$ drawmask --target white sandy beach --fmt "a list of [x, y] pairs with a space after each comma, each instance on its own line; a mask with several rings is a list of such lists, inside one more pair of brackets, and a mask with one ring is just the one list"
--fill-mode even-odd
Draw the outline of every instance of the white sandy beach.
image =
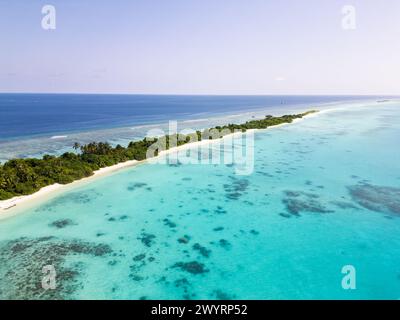
[[[241, 135], [244, 133], [238, 132], [224, 136], [220, 139], [210, 140], [206, 140], [190, 143], [163, 151], [156, 157], [148, 159], [142, 161], [132, 160], [114, 165], [109, 167], [102, 168], [94, 172], [92, 176], [81, 179], [65, 185], [55, 184], [44, 187], [34, 194], [23, 196], [19, 196], [6, 200], [0, 201], [0, 218], [12, 215], [16, 212], [16, 209], [25, 209], [50, 199], [64, 192], [72, 189], [94, 180], [111, 174], [123, 169], [136, 166], [151, 161], [155, 161], [159, 158], [169, 154], [179, 152], [183, 150], [195, 148], [197, 147], [221, 142], [223, 139], [230, 138], [234, 135]], [[330, 111], [325, 109], [324, 111], [310, 114], [300, 119], [296, 119], [291, 123], [285, 123], [264, 129], [256, 129], [248, 130], [247, 133], [259, 130], [267, 130], [292, 124], [301, 121], [306, 118], [318, 115], [320, 113]]]
[[49, 186], [44, 187], [37, 192], [33, 194], [24, 196], [19, 196], [6, 200], [0, 201], [0, 216], [6, 212], [12, 212], [14, 208], [19, 208], [25, 205], [31, 205], [35, 203], [40, 202], [47, 199], [51, 197], [78, 186], [79, 185], [110, 174], [124, 168], [133, 166], [141, 162], [136, 160], [133, 160], [117, 164], [113, 166], [102, 168], [94, 172], [92, 176], [81, 179], [65, 185], [58, 184], [54, 184]]

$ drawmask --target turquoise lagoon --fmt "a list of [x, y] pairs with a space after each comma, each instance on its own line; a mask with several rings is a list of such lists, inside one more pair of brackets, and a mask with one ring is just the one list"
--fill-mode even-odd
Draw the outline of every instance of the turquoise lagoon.
[[[393, 101], [353, 106], [343, 106], [293, 124], [255, 133], [254, 172], [245, 176], [236, 175], [233, 165], [147, 164], [123, 170], [74, 189], [0, 222], [0, 298], [65, 299], [399, 299], [400, 292], [400, 102]], [[55, 266], [57, 289], [45, 291], [41, 288], [42, 266], [51, 264]], [[353, 265], [356, 271], [356, 290], [342, 289], [342, 266]]]

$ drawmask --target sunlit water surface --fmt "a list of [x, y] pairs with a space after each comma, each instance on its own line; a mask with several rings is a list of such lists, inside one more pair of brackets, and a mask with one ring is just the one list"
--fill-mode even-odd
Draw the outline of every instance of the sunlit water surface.
[[[278, 299], [399, 299], [400, 292], [400, 103], [391, 102], [333, 110], [290, 125], [255, 133], [254, 171], [248, 176], [238, 176], [233, 165], [147, 164], [125, 170], [82, 186], [30, 209], [14, 217], [0, 221], [0, 298], [121, 299]], [[44, 291], [41, 286], [43, 265], [55, 265], [57, 289]], [[356, 271], [356, 290], [342, 289], [342, 267], [353, 265]]]

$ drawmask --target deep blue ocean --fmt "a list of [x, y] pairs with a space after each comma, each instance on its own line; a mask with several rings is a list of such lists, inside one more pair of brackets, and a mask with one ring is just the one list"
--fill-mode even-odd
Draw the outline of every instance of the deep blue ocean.
[[270, 108], [279, 106], [283, 109], [288, 106], [327, 103], [375, 98], [379, 99], [379, 97], [342, 96], [192, 96], [160, 95], [115, 95], [93, 94], [0, 94], [0, 141], [24, 138], [86, 131], [162, 122], [168, 120], [190, 119], [213, 115], [231, 114], [237, 112]]

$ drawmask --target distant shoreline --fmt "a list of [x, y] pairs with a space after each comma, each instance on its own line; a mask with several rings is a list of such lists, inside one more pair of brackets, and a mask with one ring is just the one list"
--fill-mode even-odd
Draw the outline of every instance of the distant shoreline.
[[264, 129], [251, 129], [246, 132], [237, 132], [226, 135], [218, 139], [203, 140], [186, 144], [162, 151], [155, 157], [139, 161], [137, 160], [131, 160], [107, 167], [94, 171], [93, 175], [72, 182], [68, 184], [55, 184], [44, 187], [32, 194], [28, 195], [17, 196], [7, 200], [0, 201], [0, 220], [14, 215], [23, 209], [27, 209], [63, 193], [83, 185], [94, 181], [100, 178], [108, 176], [127, 168], [131, 168], [160, 158], [172, 153], [178, 152], [186, 149], [190, 149], [198, 147], [202, 145], [207, 145], [220, 142], [225, 139], [234, 135], [242, 135], [247, 133], [276, 128], [296, 123], [309, 117], [316, 116], [330, 110], [325, 110], [308, 114], [301, 118], [295, 119], [290, 123], [283, 123]]

